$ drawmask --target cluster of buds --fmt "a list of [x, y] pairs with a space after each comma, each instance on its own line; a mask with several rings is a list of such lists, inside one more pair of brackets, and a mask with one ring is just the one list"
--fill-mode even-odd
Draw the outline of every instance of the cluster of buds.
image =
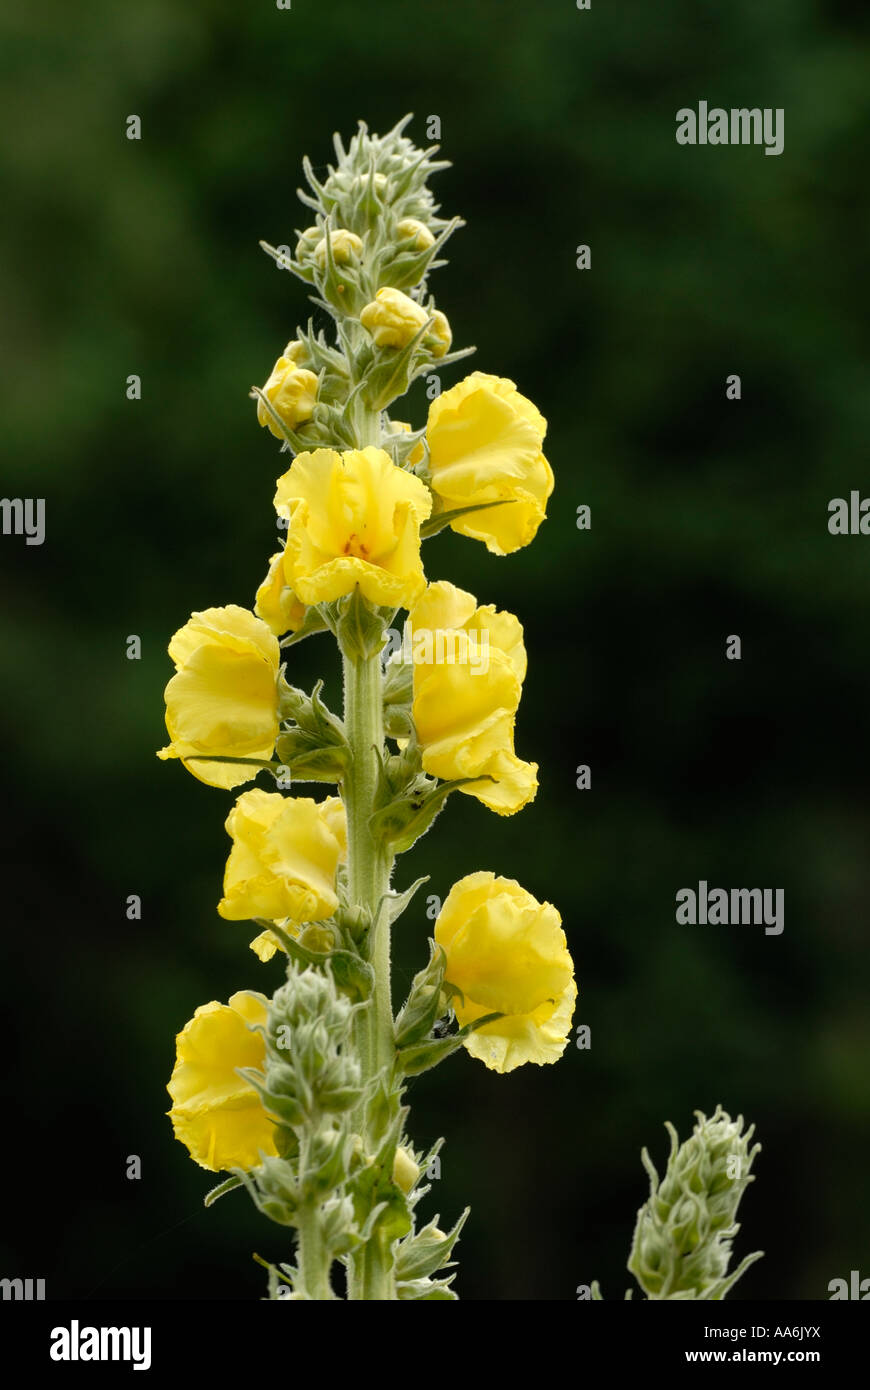
[[761, 1145], [751, 1147], [754, 1125], [744, 1132], [742, 1115], [735, 1122], [719, 1105], [710, 1119], [699, 1110], [692, 1136], [680, 1146], [676, 1129], [667, 1123], [672, 1146], [666, 1171], [661, 1181], [646, 1148], [641, 1156], [650, 1178], [650, 1196], [638, 1214], [629, 1266], [649, 1300], [721, 1300], [762, 1252], [749, 1255], [729, 1274], [732, 1241], [740, 1228], [736, 1220], [740, 1199], [753, 1178], [750, 1169]]
[[[385, 136], [370, 135], [363, 123], [346, 150], [338, 134], [334, 138], [337, 161], [321, 183], [307, 158], [303, 164], [311, 192], [299, 191], [301, 202], [315, 213], [315, 222], [297, 233], [295, 254], [261, 243], [279, 264], [315, 288], [314, 303], [327, 310], [339, 322], [339, 333], [354, 361], [353, 380], [346, 371], [346, 360], [309, 332], [288, 344], [262, 389], [256, 389], [259, 420], [296, 452], [336, 443], [357, 444], [358, 407], [380, 411], [408, 390], [409, 382], [435, 365], [445, 365], [466, 355], [470, 349], [450, 354], [452, 335], [448, 320], [425, 289], [428, 272], [445, 263], [437, 256], [462, 219], [442, 220], [426, 180], [447, 164], [433, 158], [437, 145], [421, 152], [402, 134], [407, 118]], [[396, 454], [395, 427], [383, 422]], [[406, 443], [406, 453], [419, 442], [413, 438]], [[381, 438], [360, 441], [381, 445]]]
[[355, 1139], [349, 1115], [359, 1098], [360, 1067], [351, 1047], [354, 1005], [339, 992], [329, 970], [302, 968], [290, 960], [286, 980], [271, 999], [264, 1028], [265, 1054], [262, 1069], [241, 1071], [260, 1096], [264, 1109], [274, 1123], [275, 1156], [265, 1155], [260, 1166], [249, 1171], [235, 1170], [261, 1211], [278, 1224], [296, 1226], [306, 1206], [320, 1229], [320, 1239], [334, 1258], [347, 1252], [353, 1241], [353, 1207], [343, 1190], [350, 1173]]

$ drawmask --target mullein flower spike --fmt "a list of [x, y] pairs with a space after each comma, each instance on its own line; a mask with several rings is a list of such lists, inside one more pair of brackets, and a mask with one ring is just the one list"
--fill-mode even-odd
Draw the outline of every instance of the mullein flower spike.
[[[474, 349], [453, 350], [451, 326], [427, 286], [460, 219], [442, 219], [427, 180], [444, 165], [403, 135], [408, 118], [382, 138], [361, 127], [321, 178], [304, 160], [306, 215], [293, 252], [260, 244], [308, 287], [314, 306], [333, 320], [332, 342], [308, 323], [288, 341], [262, 387], [252, 387], [258, 422], [282, 445], [274, 502], [285, 545], [263, 559], [253, 611], [234, 605], [196, 612], [169, 643], [176, 672], [166, 687], [167, 758], [178, 758], [198, 780], [231, 791], [260, 776], [270, 783], [238, 794], [225, 821], [232, 842], [217, 910], [222, 918], [251, 923], [246, 936], [263, 971], [282, 961], [286, 977], [272, 995], [246, 992], [201, 1007], [179, 1035], [170, 1089], [174, 1131], [198, 1164], [230, 1175], [205, 1201], [244, 1185], [261, 1213], [296, 1232], [295, 1263], [269, 1266], [269, 1298], [334, 1299], [333, 1264], [344, 1263], [348, 1300], [454, 1301], [452, 1256], [466, 1213], [446, 1232], [435, 1217], [420, 1227], [416, 1212], [434, 1154], [416, 1153], [407, 1134], [406, 1080], [463, 1049], [495, 1072], [557, 1061], [567, 1045], [577, 990], [559, 912], [510, 879], [479, 871], [453, 886], [405, 1005], [393, 1013], [390, 935], [418, 885], [399, 893], [390, 886], [396, 858], [426, 832], [456, 789], [500, 815], [514, 815], [535, 797], [538, 769], [513, 751], [527, 657], [519, 619], [426, 572], [422, 543], [448, 525], [502, 557], [530, 544], [544, 519], [554, 477], [542, 450], [547, 423], [534, 405], [505, 378], [475, 372], [432, 403], [427, 420], [412, 424], [387, 412], [417, 378], [449, 367]], [[336, 640], [343, 664], [345, 708], [337, 714], [323, 700], [320, 681], [309, 694], [293, 685], [294, 645], [319, 633]], [[404, 609], [413, 635], [410, 672], [383, 655]], [[323, 799], [299, 795], [297, 782], [331, 783]]]

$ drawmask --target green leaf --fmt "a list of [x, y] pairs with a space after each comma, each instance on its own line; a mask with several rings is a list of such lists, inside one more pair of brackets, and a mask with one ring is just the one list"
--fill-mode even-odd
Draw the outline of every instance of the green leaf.
[[396, 1284], [398, 1299], [402, 1301], [408, 1300], [421, 1301], [458, 1301], [458, 1296], [450, 1287], [450, 1281], [455, 1276], [450, 1276], [450, 1279], [441, 1281], [431, 1281], [426, 1279], [410, 1281], [402, 1281]]
[[316, 606], [307, 607], [302, 624], [296, 631], [283, 638], [279, 644], [283, 650], [303, 640], [311, 635], [328, 630], [328, 625]]
[[279, 268], [288, 270], [303, 282], [310, 284], [313, 280], [313, 270], [300, 264], [286, 253], [282, 253], [267, 242], [261, 239], [258, 243], [262, 249], [275, 260]]
[[428, 1278], [439, 1271], [452, 1265], [451, 1254], [471, 1210], [467, 1206], [451, 1232], [446, 1234], [441, 1232], [436, 1236], [437, 1216], [418, 1232], [410, 1235], [401, 1242], [396, 1253], [396, 1276], [399, 1281], [414, 1281]]
[[495, 780], [487, 776], [457, 779], [438, 783], [432, 790], [402, 795], [374, 813], [369, 822], [373, 835], [384, 840], [394, 854], [406, 852], [430, 827], [450, 793], [466, 785], [484, 780]]
[[268, 769], [276, 773], [280, 770], [281, 764], [273, 760], [269, 760], [221, 755], [187, 755], [182, 761], [186, 762], [193, 761], [213, 762], [254, 766]]
[[446, 955], [443, 948], [430, 939], [430, 959], [425, 968], [415, 974], [407, 1000], [399, 1012], [395, 1024], [395, 1036], [397, 1048], [404, 1049], [428, 1039], [436, 1020], [444, 1011], [440, 1003], [446, 960]]
[[517, 499], [510, 498], [497, 501], [471, 505], [438, 513], [421, 524], [420, 531], [421, 539], [426, 539], [436, 534], [464, 515], [481, 510], [488, 510], [492, 508], [510, 504]]
[[336, 633], [343, 653], [352, 663], [365, 660], [381, 651], [384, 644], [384, 624], [380, 609], [373, 609], [367, 602], [356, 585], [352, 593], [339, 600]]
[[367, 376], [364, 399], [371, 410], [380, 411], [385, 409], [399, 396], [406, 392], [414, 376], [412, 360], [419, 348], [422, 352], [422, 342], [435, 320], [432, 314], [411, 340], [402, 349], [392, 348], [380, 349], [382, 360], [370, 370]]
[[242, 1186], [241, 1180], [237, 1177], [233, 1176], [227, 1179], [210, 1190], [204, 1198], [204, 1207], [211, 1207], [220, 1197], [233, 1190]]
[[502, 1013], [495, 1012], [484, 1016], [443, 1039], [433, 1039], [398, 1050], [396, 1060], [396, 1067], [407, 1076], [417, 1075], [434, 1067], [461, 1047], [465, 1038], [480, 1027], [504, 1017]]
[[419, 878], [407, 889], [400, 893], [388, 893], [385, 898], [391, 924], [396, 921], [404, 912], [421, 886], [430, 881], [430, 876], [426, 875]]

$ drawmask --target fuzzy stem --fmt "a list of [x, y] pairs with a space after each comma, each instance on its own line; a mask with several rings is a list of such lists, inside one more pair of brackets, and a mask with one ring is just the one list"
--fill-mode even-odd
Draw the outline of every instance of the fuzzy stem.
[[[390, 974], [390, 921], [385, 909], [379, 911], [389, 884], [391, 860], [371, 834], [370, 821], [374, 809], [380, 756], [383, 748], [383, 679], [379, 653], [354, 661], [344, 656], [345, 702], [345, 725], [352, 756], [351, 767], [343, 786], [348, 828], [348, 866], [349, 894], [352, 905], [367, 908], [373, 918], [368, 941], [368, 957], [374, 971], [374, 992], [367, 1008], [358, 1012], [355, 1024], [355, 1043], [361, 1064], [363, 1089], [393, 1063], [395, 1051]], [[349, 1299], [387, 1300], [395, 1297], [387, 1252], [376, 1235], [352, 1258], [349, 1273]], [[358, 1122], [366, 1143], [366, 1108], [363, 1102], [358, 1112]]]
[[322, 1238], [318, 1202], [310, 1200], [302, 1204], [297, 1214], [297, 1227], [298, 1237], [297, 1256], [299, 1273], [297, 1287], [313, 1300], [328, 1301], [334, 1298], [329, 1279], [329, 1262]]

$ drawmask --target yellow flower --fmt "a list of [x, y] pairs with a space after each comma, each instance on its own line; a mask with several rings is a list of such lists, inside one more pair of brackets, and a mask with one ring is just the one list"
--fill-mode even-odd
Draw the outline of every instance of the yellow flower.
[[194, 777], [213, 786], [233, 788], [256, 777], [257, 769], [240, 764], [187, 761], [193, 757], [211, 754], [228, 757], [271, 759], [278, 731], [278, 674], [280, 651], [276, 637], [260, 619], [236, 604], [194, 613], [188, 623], [173, 636], [168, 648], [177, 670], [165, 688], [167, 727], [172, 743], [158, 752], [160, 759], [181, 758]]
[[435, 242], [435, 237], [429, 228], [422, 222], [413, 218], [404, 218], [397, 224], [397, 233], [402, 240], [410, 240], [413, 244], [413, 249], [420, 251], [430, 248]]
[[420, 548], [420, 523], [430, 515], [431, 495], [420, 479], [394, 464], [386, 451], [370, 446], [362, 450], [340, 453], [326, 448], [299, 454], [287, 472], [278, 480], [275, 504], [278, 514], [289, 518], [284, 560], [286, 582], [302, 602], [313, 605], [351, 593], [357, 584], [363, 596], [379, 606], [407, 606], [425, 587]]
[[559, 912], [549, 903], [541, 904], [514, 880], [479, 871], [454, 883], [437, 919], [434, 938], [447, 954], [445, 979], [462, 991], [464, 1002], [454, 998], [453, 1004], [460, 1027], [495, 1011], [506, 1016], [471, 1033], [463, 1042], [467, 1050], [491, 1069], [504, 1074], [525, 1063], [545, 1064], [556, 1061], [567, 1045], [576, 996], [573, 966]]
[[[316, 401], [318, 378], [313, 372], [305, 368], [299, 368], [293, 358], [282, 355], [277, 361], [262, 391], [279, 417], [292, 430], [312, 417]], [[283, 439], [283, 434], [262, 400], [257, 400], [257, 416], [259, 424], [268, 428], [276, 438]]]
[[[337, 264], [342, 264], [358, 258], [362, 254], [363, 244], [359, 236], [347, 229], [338, 229], [330, 234], [333, 259]], [[314, 248], [314, 257], [321, 270], [325, 270], [327, 263], [327, 240], [324, 236]]]
[[[419, 440], [407, 458], [406, 462], [407, 466], [412, 468], [418, 463], [422, 461], [425, 455], [424, 446], [422, 440]], [[394, 434], [411, 432], [411, 427], [410, 423], [398, 421], [391, 421], [388, 426], [390, 433]]]
[[446, 511], [495, 501], [505, 504], [471, 513], [452, 522], [453, 531], [484, 541], [491, 553], [506, 555], [530, 543], [545, 517], [546, 504], [554, 485], [552, 470], [541, 450], [547, 423], [535, 406], [518, 392], [513, 382], [477, 371], [435, 399], [430, 406], [427, 427], [432, 485]]
[[197, 1164], [214, 1172], [238, 1167], [249, 1170], [259, 1165], [262, 1155], [275, 1156], [274, 1123], [270, 1120], [255, 1089], [236, 1072], [236, 1068], [261, 1069], [265, 1058], [264, 1038], [248, 1025], [265, 1025], [268, 1001], [261, 995], [245, 991], [232, 995], [227, 1006], [214, 1001], [199, 1007], [176, 1039], [176, 1062], [167, 1088], [173, 1102], [169, 1113], [176, 1138], [184, 1144]]
[[[336, 944], [336, 935], [328, 926], [308, 925], [302, 934], [297, 925], [288, 918], [275, 923], [292, 937], [302, 939], [302, 944], [310, 950], [321, 952], [327, 952], [333, 950]], [[278, 950], [283, 950], [284, 946], [274, 932], [268, 929], [263, 931], [248, 944], [262, 962], [267, 962], [272, 959]], [[342, 860], [345, 856], [344, 841], [343, 843]], [[344, 825], [342, 821], [342, 834], [344, 834]]]
[[268, 626], [278, 638], [289, 631], [297, 631], [305, 618], [306, 608], [287, 585], [284, 572], [283, 552], [278, 552], [270, 558], [270, 567], [266, 577], [257, 590], [254, 611]]
[[523, 762], [514, 753], [514, 723], [527, 665], [521, 625], [513, 614], [496, 611], [493, 606], [478, 607], [473, 595], [443, 581], [431, 584], [409, 614], [413, 660], [413, 717], [425, 772], [445, 780], [478, 776], [493, 778], [460, 788], [500, 814], [513, 814], [534, 798], [537, 788], [537, 764]]
[[[278, 950], [282, 948], [279, 940], [273, 932], [266, 930], [258, 934], [249, 944], [251, 948], [261, 961], [265, 963], [272, 959]], [[290, 924], [284, 922], [278, 923], [292, 934], [293, 930]]]
[[328, 918], [338, 907], [335, 883], [337, 865], [346, 854], [346, 830], [344, 806], [340, 798], [330, 798], [320, 804], [309, 798], [288, 797], [255, 789], [240, 795], [226, 820], [226, 828], [233, 841], [225, 872], [224, 895], [217, 908], [222, 917], [235, 921], [259, 918], [276, 921], [287, 918], [295, 925]]
[[386, 347], [401, 348], [409, 343], [426, 323], [430, 315], [417, 303], [399, 290], [386, 287], [378, 290], [375, 299], [363, 308], [359, 317], [363, 326], [370, 334], [376, 346], [380, 348]]

